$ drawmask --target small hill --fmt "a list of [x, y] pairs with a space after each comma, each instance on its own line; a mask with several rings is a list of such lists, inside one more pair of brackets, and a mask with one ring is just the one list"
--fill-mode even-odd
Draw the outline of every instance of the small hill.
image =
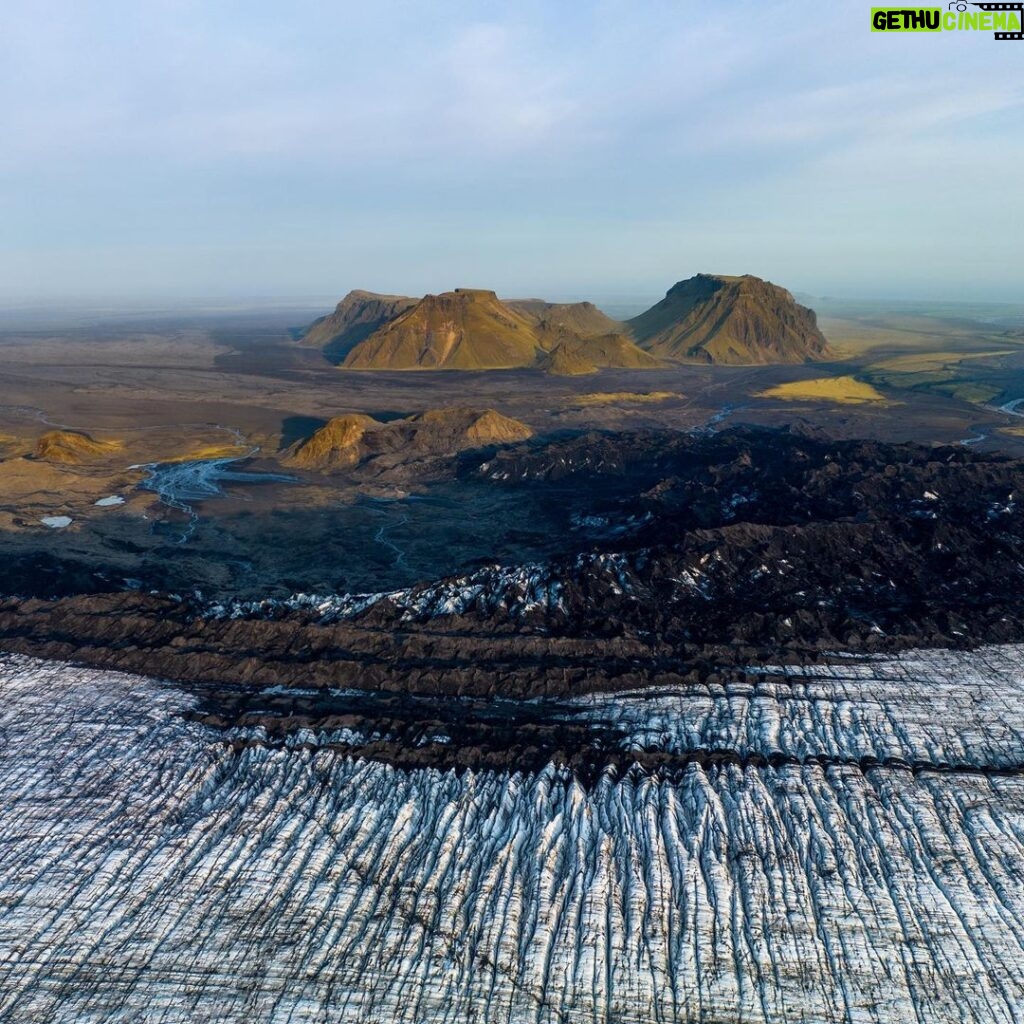
[[551, 374], [568, 376], [592, 373], [602, 368], [643, 369], [654, 369], [666, 365], [664, 361], [642, 350], [620, 332], [594, 337], [579, 338], [571, 335], [562, 337], [542, 360], [541, 364]]
[[723, 364], [801, 363], [826, 358], [831, 354], [812, 310], [798, 304], [791, 294], [779, 286], [750, 275], [739, 277], [700, 274], [673, 286], [662, 301], [627, 323], [638, 345], [652, 354], [681, 360]]
[[457, 451], [465, 448], [514, 443], [532, 437], [534, 431], [523, 422], [503, 415], [493, 409], [481, 410], [459, 407], [450, 407], [429, 411], [403, 422], [413, 427], [417, 441], [433, 448], [448, 451]]
[[609, 317], [591, 302], [565, 303], [551, 303], [537, 299], [506, 301], [507, 306], [532, 320], [543, 333], [553, 334], [558, 332], [569, 333], [582, 337], [623, 333], [623, 324]]
[[338, 304], [334, 312], [313, 322], [304, 334], [301, 343], [306, 346], [323, 348], [326, 356], [333, 361], [341, 361], [357, 345], [385, 324], [390, 322], [415, 305], [417, 300], [411, 297], [381, 294], [360, 290], [352, 290]]
[[282, 462], [291, 467], [326, 472], [350, 469], [372, 460], [383, 469], [429, 459], [453, 455], [465, 450], [512, 443], [528, 439], [534, 433], [527, 425], [491, 409], [481, 410], [459, 407], [450, 407], [432, 410], [402, 419], [384, 423], [362, 414], [350, 414], [332, 419], [307, 439], [296, 443], [283, 455]]
[[376, 330], [350, 351], [343, 364], [348, 369], [408, 370], [427, 369], [479, 370], [532, 366], [537, 358], [538, 338], [531, 320], [502, 303], [492, 290], [457, 289], [438, 295], [428, 295], [396, 319]]
[[548, 373], [557, 376], [580, 376], [598, 372], [598, 366], [571, 344], [559, 344], [546, 356], [542, 364]]
[[44, 434], [38, 439], [32, 457], [41, 461], [69, 465], [75, 465], [105, 457], [122, 448], [121, 442], [96, 440], [86, 433], [66, 430], [54, 430]]
[[333, 418], [310, 437], [291, 446], [282, 458], [284, 464], [300, 468], [324, 470], [346, 468], [356, 465], [362, 457], [361, 443], [368, 430], [379, 428], [383, 425], [372, 417], [362, 414], [349, 414]]

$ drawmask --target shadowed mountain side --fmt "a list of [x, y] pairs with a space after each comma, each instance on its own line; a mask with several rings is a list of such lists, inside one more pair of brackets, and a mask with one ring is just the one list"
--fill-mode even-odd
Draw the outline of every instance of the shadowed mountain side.
[[382, 326], [390, 322], [416, 304], [417, 300], [410, 297], [379, 294], [361, 290], [352, 290], [338, 304], [334, 312], [313, 322], [302, 337], [303, 346], [322, 348], [326, 358], [333, 362], [341, 362], [353, 348]]
[[627, 323], [639, 345], [653, 354], [674, 359], [722, 364], [801, 363], [830, 356], [826, 339], [818, 328], [815, 312], [797, 303], [786, 289], [749, 275], [739, 277], [699, 274], [673, 286], [662, 301]]
[[280, 433], [280, 441], [277, 449], [280, 453], [295, 444], [309, 437], [316, 431], [327, 424], [327, 420], [322, 417], [305, 415], [285, 416], [281, 422]]

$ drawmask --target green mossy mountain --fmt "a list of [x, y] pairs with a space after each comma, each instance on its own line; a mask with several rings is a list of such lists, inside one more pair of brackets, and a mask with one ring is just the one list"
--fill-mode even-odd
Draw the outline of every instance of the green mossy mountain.
[[779, 286], [750, 275], [735, 277], [700, 274], [673, 286], [659, 303], [627, 323], [639, 346], [657, 356], [682, 361], [740, 365], [778, 363], [802, 363], [830, 357], [827, 341], [818, 327], [815, 312], [796, 302], [792, 294]]

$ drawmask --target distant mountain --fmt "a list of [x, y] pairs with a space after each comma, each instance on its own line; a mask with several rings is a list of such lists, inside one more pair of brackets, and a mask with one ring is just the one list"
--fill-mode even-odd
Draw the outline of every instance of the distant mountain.
[[350, 369], [388, 369], [392, 370], [445, 369], [481, 370], [529, 366], [535, 362], [538, 343], [533, 323], [529, 318], [503, 304], [491, 290], [457, 289], [452, 292], [426, 296], [407, 311], [375, 331], [348, 353], [343, 365]]
[[607, 316], [591, 303], [557, 304], [533, 299], [502, 302], [492, 290], [458, 289], [438, 295], [429, 295], [377, 329], [350, 350], [342, 365], [350, 369], [403, 370], [448, 369], [477, 370], [539, 366], [555, 373], [588, 373], [604, 367], [649, 368], [662, 365], [656, 357], [640, 351], [623, 332], [623, 325]]
[[659, 303], [627, 323], [639, 346], [655, 355], [679, 360], [724, 364], [800, 363], [826, 358], [830, 355], [825, 337], [818, 328], [815, 312], [797, 303], [786, 289], [750, 275], [738, 277], [700, 274], [673, 286]]
[[661, 302], [625, 323], [612, 319], [590, 302], [551, 303], [541, 299], [500, 300], [494, 291], [462, 288], [420, 299], [352, 290], [330, 315], [312, 323], [302, 343], [322, 347], [327, 358], [353, 370], [479, 370], [539, 367], [560, 375], [592, 373], [602, 368], [651, 369], [666, 365], [665, 360], [730, 364], [800, 363], [829, 357], [830, 353], [813, 311], [799, 304], [787, 290], [752, 276], [733, 277], [701, 274], [673, 286]]
[[384, 423], [364, 414], [348, 414], [334, 418], [307, 438], [294, 444], [284, 455], [282, 461], [287, 465], [303, 469], [329, 472], [350, 469], [372, 459], [382, 459], [389, 465], [398, 465], [428, 458], [449, 456], [464, 450], [512, 443], [530, 438], [534, 432], [526, 424], [490, 409], [480, 410], [461, 407], [447, 407]]
[[322, 348], [329, 359], [336, 362], [343, 360], [353, 348], [386, 323], [390, 322], [416, 304], [417, 300], [410, 297], [379, 294], [361, 290], [352, 290], [338, 304], [334, 312], [313, 322], [302, 337], [302, 345]]

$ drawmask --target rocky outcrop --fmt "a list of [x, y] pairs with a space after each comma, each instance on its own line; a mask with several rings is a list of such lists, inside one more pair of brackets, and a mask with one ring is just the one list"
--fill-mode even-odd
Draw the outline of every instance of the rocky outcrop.
[[826, 358], [830, 355], [825, 337], [818, 328], [814, 312], [796, 302], [792, 295], [783, 288], [750, 275], [738, 277], [700, 274], [673, 286], [662, 301], [627, 324], [641, 348], [656, 355], [680, 360], [726, 364], [801, 363]]

